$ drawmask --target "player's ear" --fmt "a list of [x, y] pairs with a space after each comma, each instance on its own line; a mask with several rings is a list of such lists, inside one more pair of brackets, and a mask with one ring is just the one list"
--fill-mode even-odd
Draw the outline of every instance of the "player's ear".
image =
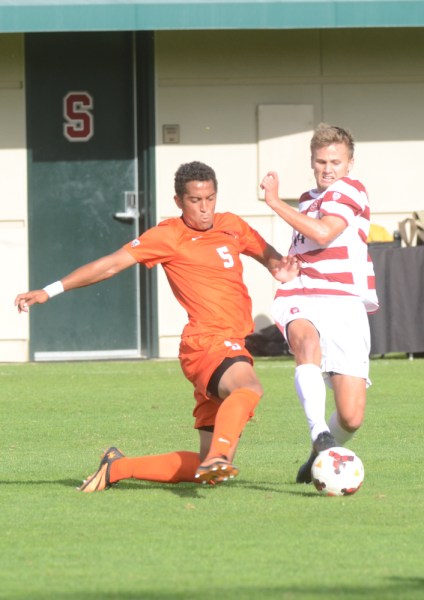
[[348, 167], [348, 172], [349, 174], [352, 169], [353, 169], [354, 165], [354, 159], [353, 157], [349, 160]]
[[182, 209], [183, 205], [182, 200], [178, 195], [175, 195], [174, 198], [174, 200], [176, 204], [179, 209]]

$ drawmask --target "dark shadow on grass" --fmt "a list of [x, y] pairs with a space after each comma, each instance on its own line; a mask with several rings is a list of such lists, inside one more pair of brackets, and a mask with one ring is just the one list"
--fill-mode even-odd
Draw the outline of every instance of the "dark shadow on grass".
[[[318, 582], [313, 586], [305, 586], [301, 584], [295, 587], [282, 585], [271, 587], [248, 586], [248, 588], [236, 583], [231, 589], [223, 589], [210, 584], [197, 591], [190, 590], [180, 591], [163, 591], [151, 590], [127, 591], [123, 589], [117, 592], [100, 590], [97, 592], [80, 590], [73, 592], [57, 592], [31, 593], [31, 600], [94, 600], [231, 600], [235, 597], [239, 600], [300, 600], [305, 598], [355, 600], [371, 599], [376, 600], [412, 600], [421, 598], [424, 587], [424, 579], [419, 577], [413, 578], [391, 577], [386, 584], [378, 587], [374, 586], [357, 586], [349, 588], [337, 583], [333, 586], [323, 586]], [[29, 596], [16, 594], [12, 597], [16, 600], [27, 600]]]
[[[128, 490], [140, 493], [161, 489], [165, 491], [171, 492], [183, 498], [188, 497], [195, 498], [199, 497], [198, 493], [204, 491], [213, 493], [215, 487], [188, 483], [171, 484], [143, 481], [122, 481], [105, 491], [107, 493], [118, 493], [119, 491]], [[1, 481], [1, 485], [38, 486], [58, 485], [72, 488], [76, 490], [82, 483], [82, 479], [62, 479], [58, 480], [17, 480]]]
[[68, 487], [73, 487], [75, 488], [81, 485], [82, 480], [78, 479], [63, 479], [59, 480], [15, 480], [1, 481], [0, 483], [2, 486], [7, 485], [22, 485], [26, 486], [43, 485], [60, 485]]
[[224, 484], [215, 487], [217, 489], [223, 486], [228, 487], [228, 486], [241, 487], [251, 490], [262, 492], [286, 495], [301, 496], [307, 497], [311, 496], [316, 497], [318, 493], [312, 485], [300, 485], [290, 481], [281, 482], [278, 484], [274, 484], [267, 482], [255, 482], [243, 480], [238, 480], [228, 484]]
[[407, 577], [393, 576], [388, 579], [397, 585], [402, 586], [406, 585], [406, 587], [420, 589], [424, 590], [424, 577]]
[[[224, 483], [216, 486], [187, 483], [171, 484], [140, 481], [122, 481], [113, 488], [117, 491], [122, 490], [128, 490], [144, 492], [151, 490], [156, 490], [161, 489], [183, 498], [203, 498], [198, 492], [213, 493], [219, 493], [219, 489], [238, 488], [243, 488], [264, 493], [271, 493], [296, 496], [309, 497], [317, 497], [317, 492], [312, 486], [300, 485], [290, 482], [286, 482], [276, 485], [265, 482], [253, 482], [239, 480], [228, 483]], [[286, 488], [290, 485], [290, 489]]]
[[[117, 492], [120, 490], [129, 490], [137, 492], [144, 493], [150, 490], [163, 490], [171, 493], [183, 498], [203, 498], [198, 492], [213, 493], [219, 493], [220, 489], [238, 488], [242, 487], [247, 489], [261, 492], [300, 496], [317, 496], [315, 489], [310, 486], [302, 486], [292, 483], [283, 483], [277, 486], [266, 482], [260, 483], [253, 483], [246, 481], [237, 480], [229, 483], [224, 483], [216, 486], [185, 483], [172, 484], [142, 481], [121, 481], [111, 489]], [[285, 489], [281, 486], [288, 486], [294, 489]]]
[[[105, 492], [119, 492], [119, 490], [124, 490], [144, 493], [150, 490], [156, 490], [160, 489], [174, 494], [183, 498], [201, 498], [198, 492], [214, 493], [219, 492], [219, 488], [242, 487], [251, 490], [262, 492], [307, 497], [316, 497], [317, 493], [312, 486], [300, 485], [289, 482], [283, 482], [277, 485], [264, 482], [252, 482], [239, 480], [215, 486], [190, 483], [183, 483], [173, 484], [143, 481], [129, 481], [121, 481]], [[49, 485], [59, 485], [76, 489], [82, 484], [82, 479], [61, 479], [59, 480], [16, 480], [2, 481], [0, 485], [19, 485], [26, 486]], [[290, 485], [290, 489], [286, 488]]]
[[212, 488], [212, 486], [203, 486], [191, 483], [186, 483], [172, 484], [142, 481], [130, 482], [125, 482], [121, 481], [114, 489], [117, 491], [122, 490], [130, 490], [142, 493], [151, 490], [156, 490], [160, 489], [174, 494], [182, 498], [203, 498], [199, 493], [205, 490], [208, 492], [213, 490], [207, 488]]

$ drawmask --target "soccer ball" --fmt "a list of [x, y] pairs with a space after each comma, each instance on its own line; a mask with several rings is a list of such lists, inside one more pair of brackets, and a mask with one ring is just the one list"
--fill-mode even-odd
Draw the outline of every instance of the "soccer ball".
[[312, 479], [316, 489], [323, 495], [330, 496], [340, 496], [351, 495], [358, 491], [364, 480], [364, 467], [360, 458], [352, 451], [343, 447], [334, 447], [319, 453], [314, 462], [311, 469]]

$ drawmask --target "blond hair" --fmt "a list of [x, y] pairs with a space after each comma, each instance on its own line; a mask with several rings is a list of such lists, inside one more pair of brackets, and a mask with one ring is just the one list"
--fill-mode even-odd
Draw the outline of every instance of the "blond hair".
[[310, 144], [311, 152], [312, 153], [317, 149], [328, 146], [332, 144], [345, 144], [349, 151], [349, 157], [353, 159], [354, 151], [354, 146], [355, 146], [353, 137], [350, 131], [346, 129], [337, 126], [333, 126], [326, 123], [320, 123], [315, 130]]

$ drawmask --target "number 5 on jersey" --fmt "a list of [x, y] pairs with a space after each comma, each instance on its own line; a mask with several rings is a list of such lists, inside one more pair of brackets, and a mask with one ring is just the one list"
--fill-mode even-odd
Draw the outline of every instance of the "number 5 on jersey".
[[223, 261], [223, 264], [225, 268], [230, 268], [234, 266], [234, 260], [227, 247], [228, 246], [224, 246], [216, 249], [216, 250], [220, 257]]

